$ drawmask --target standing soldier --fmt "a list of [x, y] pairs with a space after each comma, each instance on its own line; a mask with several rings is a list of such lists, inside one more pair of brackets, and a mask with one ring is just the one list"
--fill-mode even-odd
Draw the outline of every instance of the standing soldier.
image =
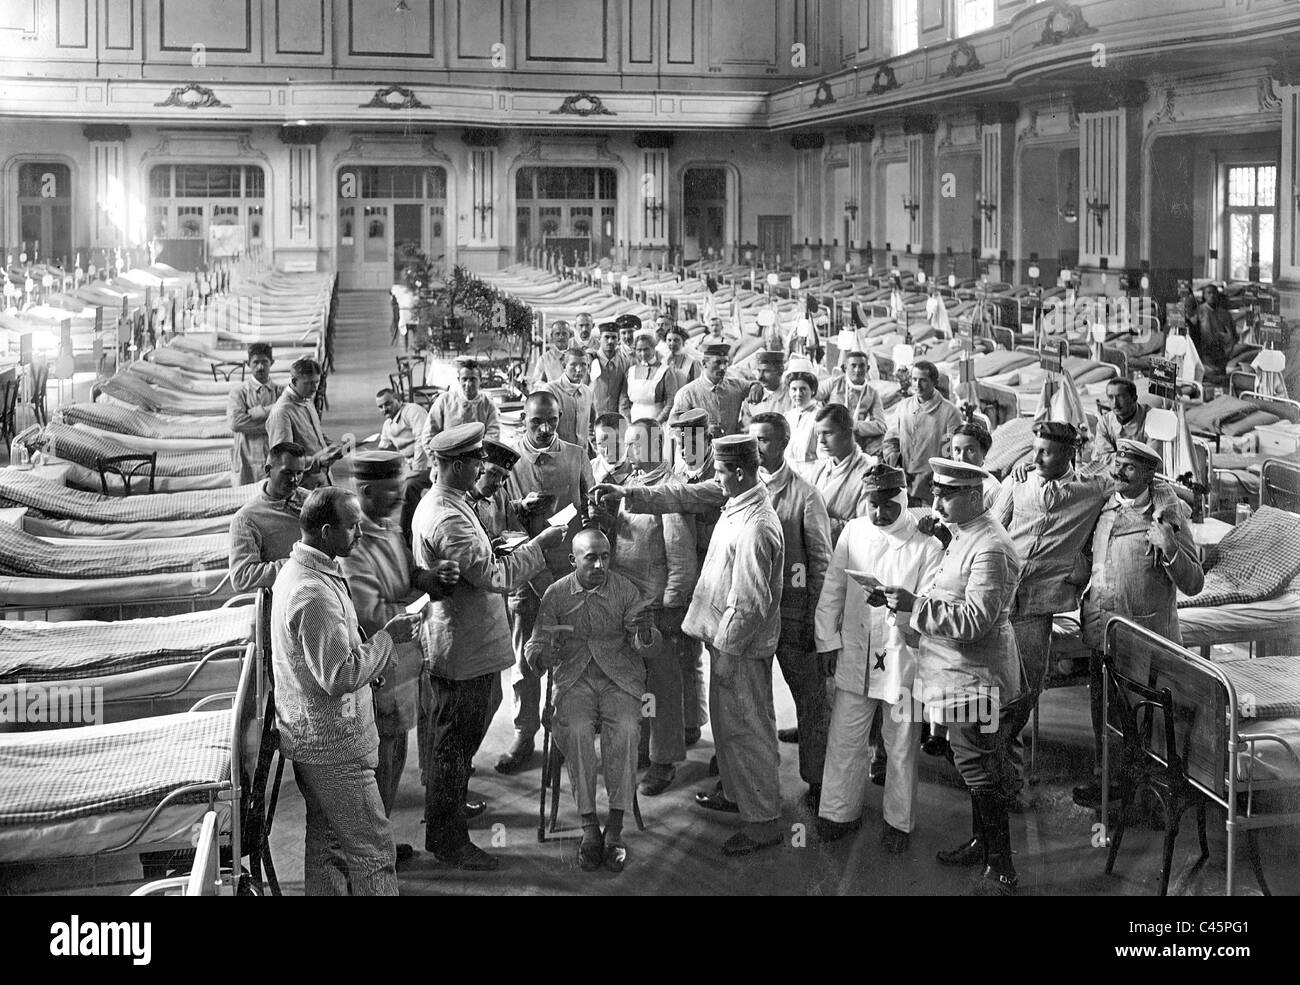
[[954, 851], [937, 853], [940, 863], [956, 865], [984, 864], [980, 889], [1001, 896], [1014, 892], [1018, 881], [1012, 859], [1008, 814], [1004, 800], [1005, 732], [1000, 726], [1001, 705], [1020, 690], [1019, 661], [1010, 613], [1022, 563], [1007, 533], [983, 505], [982, 484], [988, 473], [981, 468], [938, 457], [927, 460], [925, 474], [933, 474], [934, 510], [955, 532], [932, 583], [920, 596], [899, 585], [885, 586], [886, 605], [909, 621], [912, 640], [919, 645], [918, 691], [933, 721], [950, 726], [949, 737], [955, 764], [971, 794], [973, 837]]
[[1204, 586], [1204, 574], [1191, 533], [1190, 512], [1167, 483], [1154, 481], [1163, 460], [1149, 445], [1131, 439], [1119, 438], [1112, 468], [1113, 491], [1101, 510], [1092, 539], [1091, 581], [1080, 612], [1084, 643], [1092, 649], [1090, 690], [1096, 760], [1094, 767], [1098, 782], [1074, 789], [1074, 800], [1082, 806], [1098, 808], [1101, 800], [1099, 782], [1103, 731], [1102, 712], [1102, 663], [1106, 626], [1115, 615], [1127, 618], [1177, 644], [1182, 644], [1177, 612], [1177, 592], [1195, 596]]
[[260, 477], [269, 449], [266, 424], [271, 408], [279, 397], [282, 388], [270, 381], [270, 371], [274, 360], [271, 346], [266, 343], [251, 343], [247, 353], [247, 367], [252, 377], [231, 390], [227, 402], [227, 421], [234, 435], [232, 450], [232, 484], [236, 487], [254, 482]]

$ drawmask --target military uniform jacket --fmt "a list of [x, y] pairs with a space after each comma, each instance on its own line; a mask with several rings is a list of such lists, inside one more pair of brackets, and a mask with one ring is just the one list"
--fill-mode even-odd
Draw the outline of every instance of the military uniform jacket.
[[489, 536], [466, 493], [436, 482], [421, 500], [412, 520], [415, 565], [430, 570], [436, 560], [455, 560], [460, 566], [460, 581], [448, 597], [430, 603], [425, 609], [419, 637], [427, 666], [434, 675], [454, 680], [467, 680], [504, 669], [515, 662], [503, 594], [517, 588], [546, 567], [543, 552], [534, 542], [525, 543], [505, 558], [496, 557]]
[[[1204, 575], [1191, 534], [1189, 510], [1165, 483], [1154, 483], [1150, 496], [1130, 506], [1113, 493], [1101, 511], [1092, 540], [1091, 582], [1081, 610], [1084, 643], [1099, 651], [1105, 647], [1105, 626], [1113, 616], [1122, 616], [1181, 645], [1176, 603], [1178, 590], [1191, 596], [1203, 588]], [[1154, 516], [1160, 514], [1175, 526], [1176, 555], [1169, 564], [1157, 563], [1146, 537]]]
[[950, 710], [964, 704], [991, 687], [1002, 705], [1016, 696], [1020, 689], [1019, 654], [1009, 618], [1022, 563], [1006, 531], [987, 511], [956, 528], [931, 586], [915, 602], [909, 627], [920, 635], [917, 695], [929, 705]]

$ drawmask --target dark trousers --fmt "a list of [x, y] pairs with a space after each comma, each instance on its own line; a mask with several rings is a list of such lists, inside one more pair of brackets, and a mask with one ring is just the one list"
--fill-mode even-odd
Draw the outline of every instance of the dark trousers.
[[454, 856], [470, 843], [463, 811], [467, 796], [469, 773], [473, 756], [484, 738], [493, 673], [466, 680], [455, 680], [429, 675], [429, 700], [426, 737], [427, 782], [425, 796], [426, 847], [440, 857]]
[[953, 753], [954, 763], [963, 780], [972, 792], [1002, 793], [1006, 790], [1008, 766], [1005, 749], [1008, 734], [1004, 723], [998, 723], [999, 728], [976, 722], [972, 723], [955, 723], [948, 726], [948, 739]]
[[798, 752], [801, 780], [813, 786], [821, 785], [825, 762], [830, 715], [825, 679], [820, 672], [816, 650], [811, 645], [802, 623], [796, 620], [784, 621], [776, 652], [777, 662], [794, 699], [799, 737]]
[[430, 489], [432, 485], [429, 469], [408, 475], [404, 482], [403, 499], [400, 515], [400, 528], [409, 545], [411, 541], [412, 519], [420, 500], [426, 491]]
[[1003, 723], [1008, 736], [1007, 755], [1009, 768], [1006, 775], [1009, 795], [1013, 796], [1019, 793], [1024, 783], [1023, 745], [1019, 737], [1029, 720], [1041, 694], [1049, 665], [1053, 619], [1051, 614], [1016, 616], [1011, 622], [1023, 668], [1022, 681], [1022, 693], [1013, 701], [1007, 703], [1002, 710]]

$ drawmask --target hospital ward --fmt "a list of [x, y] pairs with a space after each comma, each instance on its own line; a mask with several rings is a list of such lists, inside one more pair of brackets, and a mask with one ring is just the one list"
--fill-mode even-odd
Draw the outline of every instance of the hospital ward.
[[[1300, 894], [1300, 7], [1284, 0], [669, 0], [104, 0], [5, 0], [0, 23], [0, 896], [813, 896], [1226, 897]], [[1131, 913], [1162, 921], [1163, 899]]]

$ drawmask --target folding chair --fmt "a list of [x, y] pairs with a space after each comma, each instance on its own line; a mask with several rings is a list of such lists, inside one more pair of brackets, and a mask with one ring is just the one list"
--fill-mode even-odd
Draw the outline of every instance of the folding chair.
[[108, 480], [108, 473], [116, 474], [122, 481], [124, 497], [131, 495], [133, 481], [144, 468], [148, 467], [148, 494], [155, 494], [155, 480], [157, 451], [147, 454], [142, 453], [96, 458], [96, 468], [99, 474], [103, 495], [110, 495]]
[[[538, 843], [544, 843], [547, 839], [547, 833], [554, 833], [557, 827], [561, 776], [565, 759], [551, 735], [554, 713], [552, 672], [548, 670], [546, 674], [545, 700], [541, 718], [543, 730], [542, 766], [539, 802], [539, 822], [537, 832]], [[635, 821], [639, 831], [647, 830], [640, 810], [637, 792], [634, 786], [632, 808]], [[548, 788], [551, 796], [549, 826], [547, 820], [547, 796]]]

